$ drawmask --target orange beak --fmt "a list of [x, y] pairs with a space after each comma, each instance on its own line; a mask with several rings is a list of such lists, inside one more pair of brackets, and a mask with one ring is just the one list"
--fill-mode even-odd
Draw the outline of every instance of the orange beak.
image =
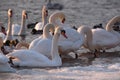
[[68, 38], [65, 33], [66, 33], [65, 30], [62, 30], [61, 33], [65, 38]]

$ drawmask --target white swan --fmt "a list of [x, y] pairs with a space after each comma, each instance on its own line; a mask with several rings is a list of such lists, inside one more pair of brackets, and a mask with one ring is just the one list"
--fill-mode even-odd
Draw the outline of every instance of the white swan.
[[55, 29], [55, 34], [52, 41], [51, 52], [52, 59], [50, 59], [41, 53], [35, 52], [37, 51], [29, 50], [18, 50], [13, 52], [7, 55], [15, 58], [16, 59], [13, 59], [14, 66], [15, 65], [21, 66], [34, 67], [39, 67], [54, 66], [61, 66], [62, 64], [62, 62], [58, 52], [58, 38], [60, 34], [62, 29], [58, 27], [58, 28]]
[[114, 23], [118, 21], [119, 23], [120, 19], [120, 15], [119, 17], [117, 16], [114, 17], [110, 20], [106, 26], [106, 30], [104, 29], [92, 29], [93, 39], [93, 44], [96, 49], [97, 51], [98, 49], [98, 51], [102, 49], [103, 50], [104, 50], [116, 47], [116, 45], [117, 47], [119, 43], [120, 45], [120, 34], [118, 32], [114, 31], [112, 27], [113, 27]]
[[59, 11], [54, 13], [50, 16], [49, 21], [49, 23], [51, 23], [55, 25], [56, 26], [58, 26], [63, 27], [66, 32], [66, 34], [68, 38], [67, 39], [62, 36], [60, 36], [59, 41], [59, 45], [60, 51], [62, 54], [66, 54], [70, 52], [74, 52], [80, 48], [83, 43], [83, 39], [81, 35], [74, 29], [69, 25], [64, 23], [65, 19], [65, 16], [63, 12]]
[[[110, 20], [106, 26], [106, 31], [110, 32], [117, 36], [119, 38], [119, 42], [120, 40], [120, 33], [116, 31], [113, 30], [113, 27], [116, 22], [120, 22], [120, 16], [116, 16], [114, 17]], [[120, 47], [120, 42], [119, 44]]]
[[[0, 51], [0, 72], [16, 72], [14, 71], [16, 70], [9, 66], [11, 65], [7, 62], [10, 60], [4, 55], [3, 54], [1, 50]], [[0, 38], [0, 49], [2, 47], [3, 43], [3, 41], [1, 37]]]
[[[48, 24], [50, 23], [46, 24], [43, 30], [43, 35], [39, 38], [36, 39], [32, 41], [29, 47], [30, 50], [32, 50], [36, 51], [40, 53], [42, 53], [47, 56], [50, 57], [51, 57], [49, 53], [51, 51], [51, 47], [52, 43], [51, 44], [52, 40], [52, 36], [49, 31], [51, 29], [53, 33], [54, 27], [54, 25], [52, 24]], [[37, 40], [37, 44], [36, 42]], [[46, 50], [46, 48], [47, 48], [47, 49]]]
[[77, 30], [78, 33], [82, 36], [83, 40], [83, 45], [81, 46], [85, 45], [83, 46], [87, 48], [91, 51], [94, 51], [95, 49], [95, 47], [93, 47], [93, 39], [92, 30], [88, 27], [86, 27], [82, 25], [83, 26], [80, 26]]
[[43, 30], [43, 29], [47, 22], [48, 10], [47, 11], [46, 6], [43, 6], [42, 11], [42, 22], [40, 22], [35, 25], [35, 29], [38, 30]]
[[13, 13], [11, 9], [9, 9], [8, 12], [8, 29], [6, 37], [4, 40], [5, 43], [7, 40], [12, 40], [13, 38], [12, 34], [11, 36], [12, 32], [12, 22], [13, 18], [12, 20]]
[[22, 14], [21, 25], [16, 24], [12, 24], [12, 35], [19, 35], [24, 34], [25, 36], [25, 32], [26, 28], [25, 30], [26, 25], [25, 25], [27, 17], [28, 19], [27, 13], [24, 9], [22, 12]]
[[49, 31], [54, 32], [54, 27], [51, 25], [45, 25], [44, 29], [43, 30], [43, 34], [41, 35], [37, 38], [32, 41], [29, 46], [29, 49], [33, 49], [42, 38], [44, 37], [52, 39], [52, 37], [50, 33], [49, 32]]

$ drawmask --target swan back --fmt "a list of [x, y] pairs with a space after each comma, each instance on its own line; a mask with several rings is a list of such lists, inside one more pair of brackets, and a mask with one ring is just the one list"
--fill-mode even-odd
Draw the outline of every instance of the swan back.
[[119, 38], [119, 45], [120, 43], [120, 36], [119, 32], [113, 30], [113, 27], [116, 22], [120, 22], [120, 16], [116, 16], [114, 17], [108, 22], [106, 26], [106, 30], [113, 33], [113, 34]]

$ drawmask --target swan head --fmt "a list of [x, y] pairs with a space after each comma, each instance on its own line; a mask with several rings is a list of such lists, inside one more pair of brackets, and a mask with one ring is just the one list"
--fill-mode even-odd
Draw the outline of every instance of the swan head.
[[63, 12], [59, 11], [55, 12], [49, 17], [49, 23], [52, 23], [56, 25], [55, 21], [56, 23], [56, 20], [60, 19], [60, 20], [63, 24], [65, 21], [65, 14]]
[[66, 19], [65, 18], [65, 14], [62, 12], [58, 12], [59, 16], [58, 14], [58, 18], [60, 18], [61, 22], [64, 23]]
[[11, 17], [12, 17], [13, 13], [12, 9], [9, 9], [8, 12], [8, 16]]
[[23, 18], [28, 19], [28, 15], [25, 9], [24, 11], [23, 9], [22, 14]]
[[55, 30], [55, 35], [57, 33], [62, 35], [66, 38], [67, 38], [65, 30], [61, 27], [57, 27]]

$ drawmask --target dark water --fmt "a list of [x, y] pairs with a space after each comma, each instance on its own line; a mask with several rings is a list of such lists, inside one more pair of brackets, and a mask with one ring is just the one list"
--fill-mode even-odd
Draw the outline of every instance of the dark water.
[[[104, 27], [108, 21], [109, 20], [113, 17], [117, 15], [119, 15], [120, 9], [120, 1], [118, 0], [52, 0], [53, 3], [58, 2], [63, 5], [64, 5], [64, 9], [62, 11], [65, 13], [66, 17], [66, 22], [72, 25], [74, 25], [78, 27], [81, 25], [87, 25], [91, 27], [96, 24], [103, 23]], [[14, 10], [14, 23], [20, 23], [21, 19], [21, 12], [24, 8], [25, 9], [28, 11], [29, 17], [28, 23], [37, 22], [41, 21], [41, 11], [42, 5], [46, 4], [45, 0], [12, 0], [8, 1], [4, 0], [1, 0], [0, 7], [0, 21], [6, 24], [7, 22], [7, 10], [10, 8]], [[57, 10], [49, 10], [49, 15], [55, 11]]]

